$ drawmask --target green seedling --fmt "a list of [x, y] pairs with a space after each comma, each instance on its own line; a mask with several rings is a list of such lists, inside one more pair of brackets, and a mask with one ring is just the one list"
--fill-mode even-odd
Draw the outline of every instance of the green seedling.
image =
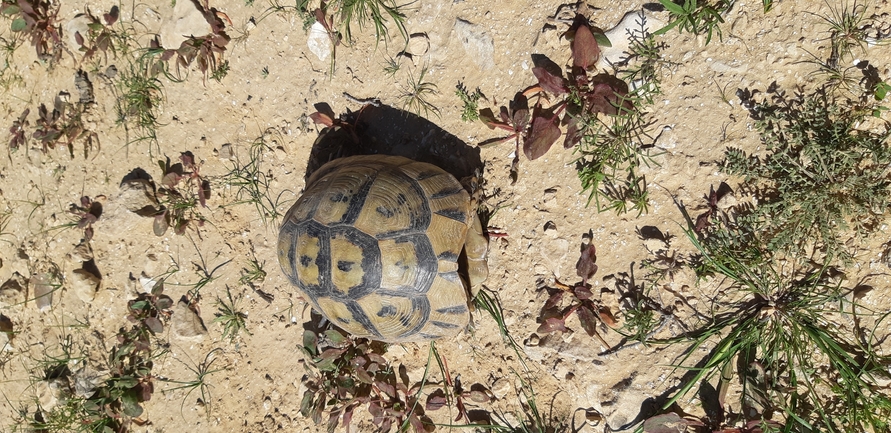
[[194, 223], [201, 227], [207, 219], [198, 211], [197, 206], [206, 207], [206, 201], [210, 196], [210, 182], [199, 174], [200, 164], [196, 162], [193, 154], [188, 151], [181, 153], [180, 158], [181, 163], [171, 165], [169, 157], [158, 162], [163, 174], [161, 183], [156, 192], [160, 208], [154, 218], [153, 232], [158, 236], [163, 236], [167, 229], [172, 226], [176, 234], [181, 235], [185, 233], [189, 225]]
[[408, 111], [412, 112], [419, 116], [423, 113], [424, 117], [429, 117], [431, 112], [439, 117], [439, 109], [427, 100], [429, 97], [438, 93], [437, 86], [429, 81], [425, 81], [425, 76], [428, 70], [426, 67], [421, 69], [420, 74], [416, 77], [409, 70], [409, 77], [406, 81], [405, 85], [401, 88], [401, 94], [399, 98], [402, 104], [402, 109]]
[[531, 384], [533, 382], [523, 378], [515, 372], [517, 379], [521, 385], [518, 391], [518, 399], [523, 410], [522, 415], [516, 417], [525, 420], [520, 425], [512, 425], [503, 414], [495, 413], [497, 420], [496, 424], [487, 427], [495, 431], [501, 431], [511, 433], [563, 433], [571, 431], [569, 424], [552, 413], [544, 414], [539, 408], [537, 401], [537, 394]]
[[[158, 77], [158, 64], [155, 54], [146, 53], [126, 62], [126, 67], [120, 70], [115, 81], [117, 118], [116, 123], [124, 128], [127, 135], [126, 147], [133, 143], [147, 142], [149, 146], [149, 153], [150, 157], [161, 150], [157, 142], [156, 129], [161, 125], [158, 120], [158, 110], [164, 99], [163, 87]], [[135, 137], [130, 138], [131, 128], [135, 133]]]
[[521, 346], [510, 332], [506, 324], [502, 306], [497, 297], [496, 292], [483, 287], [472, 300], [474, 307], [489, 314], [495, 322], [498, 328], [504, 342], [513, 349], [524, 368], [528, 370], [525, 360], [526, 356]]
[[461, 99], [463, 105], [463, 109], [461, 117], [464, 122], [474, 121], [479, 119], [479, 112], [478, 101], [485, 97], [478, 87], [474, 92], [469, 92], [463, 84], [460, 81], [457, 85], [455, 94]]
[[829, 261], [837, 257], [847, 262], [853, 257], [846, 245], [848, 229], [861, 239], [876, 230], [891, 199], [891, 183], [886, 168], [891, 162], [891, 127], [885, 124], [882, 130], [865, 131], [857, 129], [857, 125], [872, 114], [872, 106], [853, 106], [842, 104], [822, 88], [813, 93], [787, 97], [783, 92], [773, 92], [771, 98], [755, 99], [755, 93], [746, 90], [739, 92], [744, 105], [748, 107], [765, 146], [765, 151], [752, 155], [737, 149], [727, 149], [722, 167], [724, 171], [743, 177], [742, 188], [752, 191], [759, 205], [744, 215], [751, 227], [763, 233], [769, 249], [797, 255], [809, 248], [818, 248]]
[[840, 61], [851, 56], [854, 49], [865, 50], [868, 33], [867, 18], [868, 7], [864, 4], [860, 4], [855, 0], [849, 9], [849, 2], [845, 0], [838, 3], [825, 2], [830, 11], [829, 15], [817, 15], [829, 28], [831, 45], [830, 64], [836, 64]]
[[211, 374], [224, 370], [226, 368], [210, 369], [216, 358], [216, 354], [223, 350], [220, 348], [215, 348], [206, 355], [203, 361], [193, 366], [183, 362], [183, 365], [195, 375], [195, 379], [183, 381], [168, 379], [162, 379], [166, 382], [175, 384], [176, 386], [164, 390], [165, 393], [183, 389], [187, 390], [185, 395], [181, 404], [181, 412], [185, 404], [187, 398], [197, 389], [201, 397], [198, 403], [208, 408], [206, 412], [208, 417], [211, 415], [211, 397], [210, 389], [211, 385], [207, 383], [207, 377]]
[[556, 288], [547, 288], [549, 295], [548, 299], [542, 308], [538, 320], [540, 325], [536, 332], [540, 334], [570, 331], [566, 326], [566, 320], [575, 312], [582, 327], [589, 336], [595, 337], [609, 350], [610, 346], [602, 337], [597, 330], [598, 326], [614, 327], [617, 323], [611, 311], [595, 299], [588, 280], [597, 272], [595, 248], [593, 244], [588, 244], [583, 250], [576, 266], [577, 273], [583, 280], [577, 284], [570, 286], [555, 281]]
[[243, 268], [239, 280], [240, 283], [256, 289], [255, 285], [263, 282], [267, 276], [267, 272], [264, 270], [265, 262], [260, 263], [256, 257], [253, 257], [249, 262], [247, 268]]
[[200, 250], [194, 240], [190, 236], [190, 239], [195, 247], [197, 255], [198, 255], [201, 263], [193, 263], [196, 271], [200, 279], [195, 283], [191, 285], [191, 289], [187, 292], [187, 299], [192, 303], [197, 303], [200, 299], [200, 293], [202, 289], [218, 278], [213, 275], [224, 266], [230, 263], [232, 259], [227, 260], [214, 267], [213, 269], [208, 270], [209, 268]]
[[[706, 34], [706, 45], [710, 42], [714, 32], [719, 38], [723, 36], [719, 25], [724, 23], [723, 15], [730, 10], [734, 3], [732, 0], [684, 0], [682, 5], [672, 0], [658, 0], [670, 14], [670, 23], [653, 34], [658, 35], [664, 34], [677, 27], [680, 33], [687, 32], [699, 35]], [[769, 9], [772, 2], [771, 0], [763, 0], [765, 12]]]
[[269, 194], [270, 185], [273, 180], [270, 172], [263, 169], [264, 153], [272, 150], [262, 137], [250, 144], [246, 160], [236, 155], [230, 170], [223, 178], [224, 182], [228, 185], [236, 188], [235, 193], [235, 202], [227, 205], [252, 204], [264, 225], [274, 224], [282, 215], [279, 209], [281, 198], [284, 192], [280, 193], [273, 199]]
[[216, 304], [218, 311], [215, 315], [214, 322], [222, 324], [223, 328], [222, 338], [228, 338], [233, 342], [237, 337], [239, 332], [243, 331], [251, 335], [246, 326], [247, 314], [239, 310], [238, 303], [242, 297], [233, 297], [228, 284], [226, 287], [226, 299], [217, 298]]

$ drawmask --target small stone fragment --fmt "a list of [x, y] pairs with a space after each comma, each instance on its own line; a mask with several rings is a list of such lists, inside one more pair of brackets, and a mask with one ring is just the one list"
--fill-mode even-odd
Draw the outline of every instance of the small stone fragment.
[[428, 36], [423, 33], [417, 33], [410, 35], [410, 37], [405, 51], [413, 57], [417, 57], [424, 56], [429, 51], [430, 43]]
[[234, 158], [234, 151], [233, 147], [230, 143], [226, 143], [221, 146], [218, 155], [220, 159], [227, 160]]
[[91, 273], [83, 269], [75, 269], [71, 274], [68, 279], [69, 284], [71, 289], [79, 299], [87, 303], [92, 302], [95, 296], [101, 280]]
[[127, 180], [121, 183], [118, 195], [115, 200], [119, 205], [132, 212], [139, 213], [148, 208], [154, 208], [157, 203], [155, 197], [154, 189], [150, 181], [146, 179], [137, 178]]
[[495, 398], [500, 400], [506, 397], [511, 390], [511, 386], [508, 380], [503, 378], [498, 380], [491, 386], [491, 392], [494, 394]]
[[16, 271], [9, 279], [0, 286], [0, 306], [10, 306], [22, 303], [25, 301], [26, 291], [28, 280]]
[[92, 260], [94, 256], [90, 244], [83, 241], [76, 246], [75, 246], [68, 256], [71, 261], [78, 264]]
[[196, 2], [190, 1], [177, 1], [167, 17], [165, 16], [161, 26], [160, 33], [161, 43], [165, 48], [174, 49], [178, 49], [182, 43], [192, 36], [199, 37], [210, 34], [212, 30], [203, 13], [198, 7]]
[[479, 26], [458, 18], [455, 23], [454, 29], [458, 38], [461, 42], [469, 58], [474, 61], [481, 70], [487, 70], [494, 67], [494, 43], [492, 37]]
[[32, 291], [34, 295], [36, 307], [42, 311], [49, 309], [52, 304], [53, 294], [54, 288], [52, 284], [50, 275], [46, 273], [41, 273], [30, 279]]
[[331, 41], [326, 29], [321, 23], [315, 22], [310, 29], [307, 41], [307, 45], [309, 49], [319, 60], [324, 61], [328, 58], [331, 53]]
[[81, 14], [68, 21], [65, 26], [65, 34], [67, 35], [66, 42], [69, 49], [73, 52], [79, 52], [81, 46], [77, 43], [76, 34], [79, 33], [85, 42], [89, 33], [89, 28], [90, 20], [88, 16], [84, 14]]
[[11, 343], [14, 333], [13, 334], [14, 329], [13, 324], [10, 318], [0, 313], [0, 352], [12, 352], [13, 348]]
[[200, 317], [190, 308], [186, 302], [180, 300], [176, 305], [171, 316], [171, 328], [174, 334], [180, 338], [193, 339], [200, 339], [208, 332]]

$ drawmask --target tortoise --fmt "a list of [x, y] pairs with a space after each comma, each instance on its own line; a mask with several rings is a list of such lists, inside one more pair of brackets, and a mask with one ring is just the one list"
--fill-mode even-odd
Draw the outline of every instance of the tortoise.
[[[323, 316], [352, 335], [390, 343], [431, 340], [456, 334], [469, 322], [468, 295], [475, 293], [488, 274], [486, 262], [487, 245], [475, 206], [476, 201], [455, 177], [437, 166], [398, 156], [361, 155], [337, 159], [322, 166], [310, 176], [304, 193], [286, 214], [280, 229], [277, 249], [280, 266], [290, 281]], [[459, 273], [459, 256], [464, 276]]]

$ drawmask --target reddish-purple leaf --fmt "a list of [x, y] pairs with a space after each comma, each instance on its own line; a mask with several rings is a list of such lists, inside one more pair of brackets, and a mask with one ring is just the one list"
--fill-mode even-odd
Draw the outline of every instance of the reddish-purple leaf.
[[586, 69], [588, 69], [598, 61], [600, 53], [600, 50], [595, 38], [587, 21], [583, 16], [577, 15], [574, 25], [576, 28], [571, 43], [571, 47], [573, 58], [573, 65]]
[[617, 321], [612, 313], [609, 308], [601, 305], [598, 309], [598, 314], [600, 319], [604, 324], [608, 326], [613, 327], [617, 325]]
[[381, 365], [385, 365], [388, 363], [386, 359], [382, 356], [376, 353], [367, 353], [366, 355], [369, 359], [369, 360], [379, 364]]
[[394, 387], [388, 383], [381, 381], [376, 383], [379, 389], [386, 394], [391, 397], [395, 397], [397, 396], [396, 392], [395, 387]]
[[591, 79], [591, 90], [585, 94], [585, 110], [589, 113], [604, 113], [610, 115], [614, 115], [618, 114], [620, 108], [624, 111], [633, 109], [633, 103], [624, 97], [628, 94], [628, 88], [627, 83], [616, 77], [608, 74], [599, 74]]
[[598, 269], [596, 262], [596, 249], [593, 243], [589, 243], [583, 250], [576, 264], [577, 275], [582, 278], [584, 283], [594, 275]]
[[544, 334], [549, 333], [557, 331], [562, 332], [566, 332], [565, 323], [563, 319], [559, 317], [553, 317], [545, 320], [539, 327], [535, 333]]
[[515, 133], [508, 136], [489, 139], [483, 141], [478, 144], [478, 147], [482, 148], [491, 147], [509, 140], [513, 139], [517, 137], [517, 133]]
[[564, 141], [564, 148], [567, 149], [571, 148], [577, 145], [581, 140], [583, 136], [583, 130], [579, 127], [579, 123], [576, 117], [570, 116], [569, 115], [565, 117], [568, 118], [566, 135]]
[[592, 291], [587, 287], [583, 285], [578, 285], [573, 288], [573, 292], [579, 300], [585, 300], [590, 299], [593, 295]]
[[547, 92], [557, 95], [569, 92], [568, 91], [563, 77], [555, 75], [543, 67], [535, 67], [531, 69], [538, 81], [540, 87]]
[[152, 333], [157, 334], [163, 332], [163, 325], [157, 317], [147, 317], [144, 322], [146, 326]]
[[82, 47], [83, 47], [84, 43], [84, 39], [80, 32], [78, 31], [76, 32], [75, 33], [75, 40], [78, 45]]
[[425, 432], [424, 425], [421, 421], [416, 415], [412, 414], [409, 418], [409, 421], [412, 426], [416, 432]]
[[194, 160], [194, 156], [191, 152], [187, 151], [188, 152], [182, 152], [180, 156], [180, 159], [184, 167], [188, 169], [193, 169], [195, 164]]
[[544, 155], [556, 141], [560, 137], [561, 132], [557, 123], [558, 115], [547, 113], [540, 113], [533, 118], [532, 125], [528, 135], [524, 141], [523, 146], [524, 153], [528, 159], [534, 160]]
[[544, 305], [543, 309], [547, 310], [556, 306], [557, 306], [562, 299], [565, 292], [561, 290], [551, 295], [548, 299]]
[[589, 336], [593, 336], [596, 334], [597, 318], [587, 305], [584, 305], [576, 310], [578, 317], [582, 327]]
[[202, 180], [198, 193], [199, 198], [199, 202], [202, 207], [206, 207], [206, 200], [210, 197], [211, 193], [211, 189], [210, 182], [206, 180]]
[[310, 118], [317, 124], [321, 124], [327, 127], [333, 126], [334, 122], [333, 118], [332, 118], [326, 114], [318, 112], [313, 112], [315, 113], [310, 114]]
[[162, 185], [168, 188], [173, 188], [179, 181], [181, 177], [177, 173], [173, 172], [168, 172], [170, 173], [165, 174], [161, 181]]
[[428, 396], [425, 406], [425, 409], [431, 411], [435, 411], [447, 405], [447, 399], [445, 394], [442, 389], [437, 389]]
[[350, 425], [355, 407], [355, 405], [350, 405], [345, 408], [343, 413], [342, 422], [345, 429], [346, 433], [349, 433], [350, 429]]
[[117, 20], [119, 16], [119, 10], [118, 6], [113, 6], [109, 13], [103, 15], [106, 25], [110, 26], [114, 24]]
[[93, 238], [94, 233], [94, 229], [92, 227], [88, 227], [84, 229], [84, 239], [87, 243], [88, 242]]
[[528, 102], [528, 100], [522, 92], [518, 92], [510, 103], [510, 122], [513, 126], [515, 131], [520, 132], [524, 130], [528, 124], [530, 117]]

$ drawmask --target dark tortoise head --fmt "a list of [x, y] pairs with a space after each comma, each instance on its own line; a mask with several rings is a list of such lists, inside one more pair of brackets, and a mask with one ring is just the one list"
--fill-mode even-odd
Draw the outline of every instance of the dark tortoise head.
[[326, 164], [311, 176], [305, 192], [286, 215], [279, 234], [278, 254], [281, 267], [290, 280], [327, 319], [354, 335], [389, 342], [427, 340], [458, 333], [468, 322], [467, 289], [458, 274], [457, 260], [474, 217], [469, 195], [454, 177], [436, 166], [399, 157], [375, 155], [344, 158]]

